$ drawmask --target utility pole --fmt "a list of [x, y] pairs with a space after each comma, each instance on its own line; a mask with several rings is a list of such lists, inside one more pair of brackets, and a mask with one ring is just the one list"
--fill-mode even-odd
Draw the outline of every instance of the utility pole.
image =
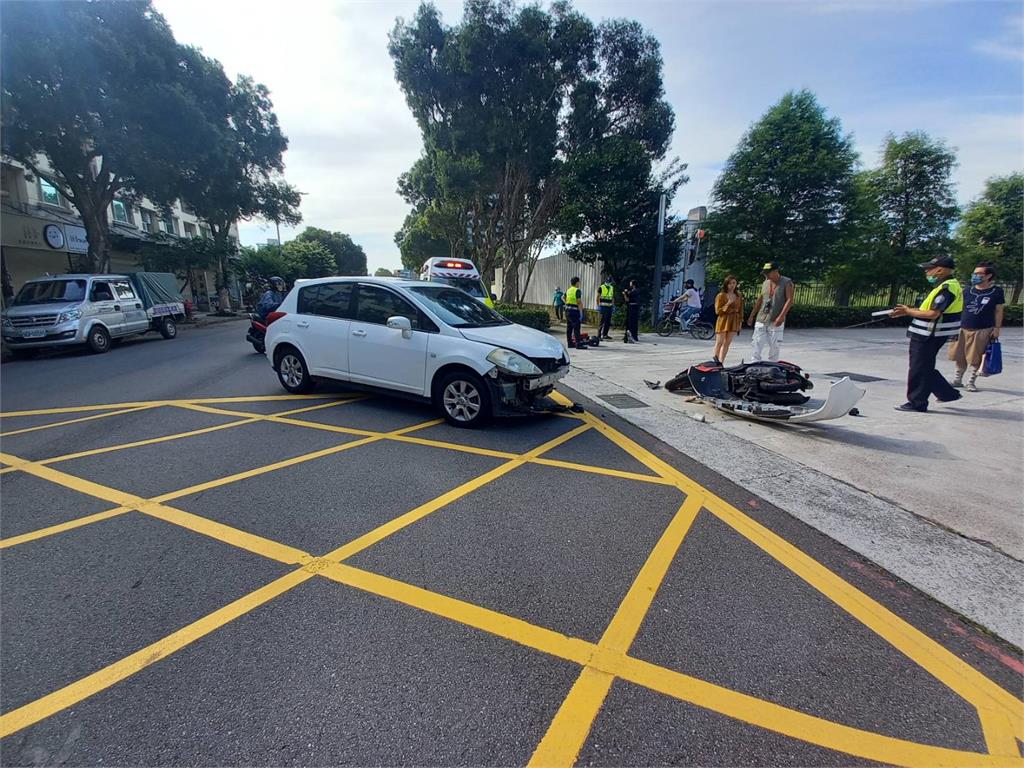
[[656, 325], [660, 316], [660, 301], [663, 265], [665, 219], [666, 209], [666, 196], [663, 192], [660, 198], [658, 225], [658, 237], [655, 261], [652, 306], [651, 326]]

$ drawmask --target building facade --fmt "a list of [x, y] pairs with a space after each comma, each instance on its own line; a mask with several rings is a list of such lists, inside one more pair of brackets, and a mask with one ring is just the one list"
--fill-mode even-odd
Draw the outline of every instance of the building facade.
[[[82, 264], [88, 252], [87, 234], [78, 212], [56, 188], [18, 163], [4, 159], [0, 168], [0, 274], [2, 280], [4, 301], [17, 292], [26, 280], [43, 275], [83, 271]], [[144, 198], [138, 205], [116, 198], [107, 211], [112, 243], [110, 258], [110, 272], [138, 271], [142, 268], [138, 256], [143, 245], [157, 243], [157, 233], [183, 238], [212, 237], [209, 227], [186, 206], [177, 201], [168, 215], [162, 215], [157, 206]], [[211, 297], [216, 297], [214, 273], [196, 270], [192, 282], [181, 281], [183, 296], [201, 309], [209, 309]], [[238, 243], [237, 227], [232, 226], [231, 236]], [[233, 299], [238, 300], [237, 290], [233, 290]]]

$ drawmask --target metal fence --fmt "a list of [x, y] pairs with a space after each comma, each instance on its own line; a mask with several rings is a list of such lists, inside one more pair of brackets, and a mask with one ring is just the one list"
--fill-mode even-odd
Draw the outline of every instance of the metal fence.
[[[795, 288], [794, 303], [805, 306], [826, 307], [846, 306], [859, 307], [889, 307], [891, 292], [889, 287], [868, 291], [856, 291], [847, 294], [845, 305], [840, 300], [844, 298], [836, 288], [820, 284], [810, 284], [798, 283]], [[912, 305], [920, 302], [920, 297], [925, 291], [907, 286], [897, 289], [895, 304], [903, 304]]]
[[[535, 265], [523, 298], [523, 303], [544, 306], [551, 306], [555, 287], [561, 287], [563, 291], [568, 288], [570, 279], [577, 275], [580, 279], [580, 288], [584, 297], [584, 306], [594, 307], [596, 293], [601, 281], [601, 273], [602, 265], [600, 261], [594, 264], [586, 264], [570, 259], [564, 252], [538, 260]], [[527, 278], [527, 267], [520, 267], [520, 288], [524, 285]]]

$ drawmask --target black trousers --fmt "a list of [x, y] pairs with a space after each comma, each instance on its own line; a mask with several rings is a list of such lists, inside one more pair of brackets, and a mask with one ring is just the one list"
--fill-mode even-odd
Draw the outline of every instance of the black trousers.
[[564, 317], [564, 305], [555, 305], [556, 318], [561, 321]]
[[581, 326], [582, 318], [581, 311], [577, 308], [571, 306], [567, 306], [567, 344], [569, 348], [582, 344], [581, 339]]
[[601, 320], [599, 328], [598, 336], [602, 338], [610, 335], [613, 310], [613, 306], [605, 306], [601, 305], [599, 309]]
[[626, 332], [627, 338], [638, 339], [639, 331], [639, 319], [640, 309], [638, 304], [629, 304], [627, 307], [627, 328]]
[[927, 337], [912, 334], [909, 345], [909, 367], [907, 393], [907, 400], [915, 409], [924, 410], [928, 407], [929, 395], [934, 395], [937, 400], [944, 402], [959, 399], [959, 394], [936, 368], [936, 356], [949, 337]]

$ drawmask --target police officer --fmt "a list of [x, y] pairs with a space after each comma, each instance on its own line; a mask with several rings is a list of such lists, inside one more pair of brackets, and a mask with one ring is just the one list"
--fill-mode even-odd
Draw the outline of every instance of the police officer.
[[640, 293], [635, 280], [630, 280], [628, 286], [624, 292], [624, 297], [627, 307], [627, 320], [625, 333], [623, 339], [625, 343], [637, 343], [638, 340], [639, 326]]
[[936, 369], [936, 355], [946, 341], [958, 337], [963, 307], [963, 291], [958, 281], [952, 277], [955, 264], [951, 256], [941, 256], [919, 266], [925, 270], [928, 282], [934, 287], [917, 309], [904, 305], [897, 305], [891, 313], [892, 317], [908, 316], [912, 318], [908, 331], [909, 341], [909, 364], [907, 402], [895, 408], [900, 411], [927, 412], [929, 395], [933, 393], [939, 402], [948, 402], [960, 399], [961, 395]]
[[567, 333], [567, 345], [569, 349], [584, 350], [588, 348], [582, 343], [581, 331], [582, 315], [582, 293], [579, 285], [580, 281], [579, 277], [573, 277], [570, 282], [570, 286], [567, 290], [564, 297], [566, 309]]
[[598, 334], [602, 340], [611, 340], [610, 333], [614, 303], [614, 289], [610, 275], [605, 275], [605, 280], [599, 287], [597, 294], [597, 299], [600, 316], [600, 322]]

